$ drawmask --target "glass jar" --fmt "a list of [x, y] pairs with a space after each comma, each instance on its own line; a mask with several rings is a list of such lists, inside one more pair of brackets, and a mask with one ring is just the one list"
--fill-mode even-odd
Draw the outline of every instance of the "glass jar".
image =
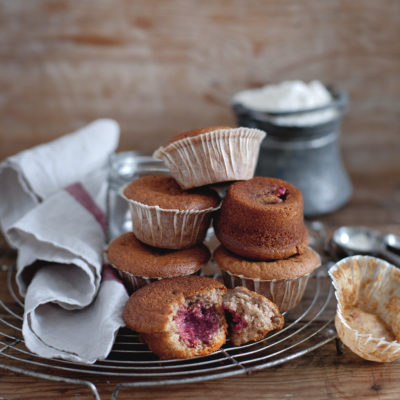
[[120, 196], [119, 192], [122, 186], [130, 182], [135, 179], [145, 175], [169, 175], [169, 171], [162, 161], [154, 159], [150, 156], [138, 152], [130, 151], [115, 154], [110, 158], [108, 180], [107, 207], [107, 240], [109, 241], [126, 232], [132, 231], [132, 225], [128, 203]]
[[[304, 200], [304, 216], [312, 217], [331, 212], [339, 208], [347, 202], [351, 195], [352, 187], [349, 177], [345, 169], [341, 158], [338, 141], [339, 136], [341, 119], [347, 105], [347, 94], [331, 86], [327, 86], [334, 100], [328, 105], [321, 107], [305, 110], [286, 112], [261, 112], [248, 109], [240, 104], [232, 104], [239, 125], [261, 129], [267, 132], [267, 136], [261, 145], [256, 175], [281, 178], [293, 184], [301, 190]], [[278, 125], [272, 122], [276, 117], [291, 116], [324, 111], [330, 109], [337, 109], [334, 118], [326, 122], [310, 126], [290, 126]]]

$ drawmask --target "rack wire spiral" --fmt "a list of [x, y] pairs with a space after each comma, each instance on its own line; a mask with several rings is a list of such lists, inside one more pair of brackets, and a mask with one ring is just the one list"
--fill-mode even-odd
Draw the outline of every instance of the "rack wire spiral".
[[42, 358], [31, 352], [26, 348], [22, 334], [23, 302], [17, 293], [15, 285], [15, 267], [4, 267], [0, 276], [7, 280], [8, 293], [2, 293], [0, 301], [0, 367], [18, 373], [49, 380], [88, 387], [96, 400], [100, 400], [100, 395], [94, 381], [100, 377], [107, 377], [114, 385], [111, 400], [117, 399], [119, 391], [126, 387], [142, 387], [171, 385], [197, 382], [249, 373], [276, 366], [294, 359], [312, 351], [334, 339], [336, 335], [332, 322], [335, 311], [333, 289], [326, 275], [326, 268], [323, 266], [310, 278], [304, 298], [296, 308], [286, 313], [284, 329], [271, 333], [263, 340], [237, 347], [228, 342], [219, 350], [208, 356], [184, 360], [160, 360], [150, 352], [144, 344], [140, 342], [138, 335], [123, 327], [119, 332], [112, 350], [107, 359], [91, 365], [86, 365], [63, 360], [53, 360]]

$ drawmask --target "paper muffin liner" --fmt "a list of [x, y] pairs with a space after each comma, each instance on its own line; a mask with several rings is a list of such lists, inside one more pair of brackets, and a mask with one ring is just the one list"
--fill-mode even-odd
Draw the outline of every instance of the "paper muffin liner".
[[[355, 353], [367, 360], [381, 362], [388, 362], [400, 359], [400, 270], [383, 260], [368, 256], [352, 256], [342, 260], [329, 269], [329, 274], [334, 284], [337, 303], [337, 311], [335, 319], [335, 324], [339, 338]], [[378, 337], [372, 333], [361, 332], [354, 327], [354, 321], [346, 318], [346, 314], [356, 307], [380, 318], [392, 331], [396, 340], [388, 340], [384, 337]]]
[[222, 276], [225, 284], [228, 288], [233, 288], [237, 286], [243, 286], [266, 297], [276, 304], [281, 312], [287, 311], [294, 308], [301, 300], [304, 294], [311, 273], [293, 279], [273, 280], [264, 280], [246, 277], [242, 275], [237, 275], [221, 269]]
[[120, 191], [121, 196], [128, 202], [132, 221], [132, 230], [139, 241], [154, 247], [177, 250], [191, 247], [202, 242], [210, 225], [212, 214], [220, 208], [220, 206], [199, 210], [188, 210], [164, 209], [157, 206], [149, 206], [126, 197], [123, 192], [126, 186], [124, 186]]
[[[130, 294], [142, 287], [156, 281], [163, 280], [161, 279], [171, 278], [171, 276], [159, 277], [151, 278], [143, 276], [137, 276], [131, 273], [122, 270], [111, 264], [123, 281], [127, 289]], [[188, 274], [179, 276], [199, 275], [202, 267], [199, 267], [199, 269], [193, 273]]]
[[187, 189], [215, 183], [236, 180], [246, 180], [253, 177], [259, 153], [260, 143], [267, 136], [265, 132], [257, 129], [241, 127], [242, 128], [221, 129], [178, 140], [158, 149], [154, 152], [153, 157], [164, 161], [170, 170], [171, 174], [183, 189]]

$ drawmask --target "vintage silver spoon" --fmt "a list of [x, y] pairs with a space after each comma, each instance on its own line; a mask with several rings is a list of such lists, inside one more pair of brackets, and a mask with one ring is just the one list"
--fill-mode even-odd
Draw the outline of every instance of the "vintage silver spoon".
[[400, 236], [390, 233], [392, 234], [387, 234], [384, 238], [385, 245], [392, 251], [397, 253], [400, 254]]
[[396, 255], [390, 248], [396, 249], [397, 247], [400, 251], [400, 239], [397, 235], [391, 234], [384, 236], [378, 231], [364, 227], [357, 227], [343, 226], [336, 230], [333, 235], [332, 240], [336, 246], [337, 246], [348, 255], [363, 254], [378, 256], [380, 256], [400, 267], [400, 255]]

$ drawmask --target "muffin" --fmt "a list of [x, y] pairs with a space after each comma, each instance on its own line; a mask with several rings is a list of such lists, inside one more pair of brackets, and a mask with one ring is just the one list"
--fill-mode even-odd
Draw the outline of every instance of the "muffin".
[[235, 180], [250, 179], [254, 174], [258, 156], [260, 144], [266, 135], [264, 131], [244, 127], [234, 128], [226, 126], [214, 126], [185, 132], [173, 138], [165, 145], [156, 150], [153, 154], [154, 158], [163, 160], [170, 170], [171, 174], [183, 189], [187, 189], [222, 182]]
[[127, 185], [122, 190], [122, 195], [129, 203], [134, 234], [140, 241], [151, 246], [169, 249], [178, 249], [189, 248], [203, 241], [211, 221], [212, 214], [220, 207], [220, 197], [212, 190], [205, 188], [189, 191], [183, 191], [172, 177], [147, 175], [135, 180]]
[[227, 292], [223, 297], [223, 306], [228, 326], [228, 330], [230, 339], [234, 345], [238, 346], [249, 342], [263, 339], [269, 331], [282, 329], [284, 323], [284, 319], [277, 306], [266, 297], [249, 290], [244, 287], [236, 287]]
[[214, 227], [216, 235], [224, 247], [238, 255], [249, 259], [260, 260], [274, 260], [286, 258], [304, 252], [308, 244], [308, 233], [304, 224], [303, 209], [303, 201], [301, 193], [298, 189], [289, 183], [280, 179], [264, 177], [257, 177], [246, 181], [233, 183], [229, 188], [222, 204], [221, 208], [214, 221]]
[[243, 286], [258, 293], [263, 295], [276, 304], [281, 312], [289, 310], [295, 307], [300, 301], [304, 293], [310, 275], [320, 264], [320, 258], [318, 254], [310, 248], [306, 248], [302, 254], [293, 256], [286, 259], [265, 261], [249, 260], [234, 254], [220, 245], [214, 253], [214, 260], [220, 268], [225, 285], [229, 288], [233, 288], [237, 286]]
[[116, 269], [127, 286], [130, 292], [132, 292], [141, 287], [154, 281], [166, 278], [196, 274], [200, 272], [201, 267], [207, 263], [210, 257], [210, 253], [207, 247], [201, 244], [188, 249], [178, 250], [169, 250], [156, 248], [148, 246], [142, 243], [135, 237], [133, 233], [129, 232], [121, 235], [115, 239], [110, 243], [106, 252], [108, 262]]
[[134, 293], [129, 299], [123, 311], [123, 319], [129, 328], [139, 333], [150, 349], [162, 359], [183, 358], [206, 355], [220, 348], [226, 342], [226, 323], [222, 306], [222, 296], [227, 291], [223, 284], [210, 278], [198, 276], [182, 277], [162, 280], [143, 287]]
[[364, 359], [377, 362], [390, 362], [400, 359], [400, 270], [383, 260], [374, 257], [364, 256], [351, 256], [343, 259], [329, 269], [329, 274], [334, 284], [337, 301], [337, 311], [335, 319], [335, 324], [338, 335], [342, 342], [358, 355]]

